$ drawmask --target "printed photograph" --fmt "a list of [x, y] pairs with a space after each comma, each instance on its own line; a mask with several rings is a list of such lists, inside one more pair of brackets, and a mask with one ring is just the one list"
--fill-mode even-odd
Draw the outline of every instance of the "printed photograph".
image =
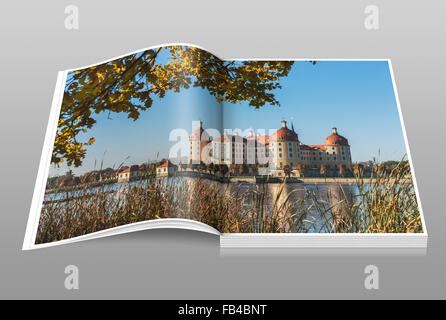
[[224, 60], [198, 47], [175, 45], [146, 50], [87, 68], [68, 71], [61, 105], [35, 243], [42, 244], [76, 237], [141, 221], [171, 218], [189, 219], [207, 224], [222, 233], [422, 233], [423, 229], [405, 134], [389, 63], [383, 60]]

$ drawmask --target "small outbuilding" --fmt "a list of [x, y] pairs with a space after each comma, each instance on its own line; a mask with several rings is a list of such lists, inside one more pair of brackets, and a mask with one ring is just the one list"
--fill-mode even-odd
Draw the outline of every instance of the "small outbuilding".
[[159, 177], [166, 177], [173, 176], [177, 170], [177, 166], [173, 164], [168, 160], [157, 166], [156, 171], [156, 176]]
[[138, 178], [139, 174], [139, 169], [138, 165], [132, 165], [132, 166], [123, 170], [118, 173], [118, 183], [122, 183], [129, 182]]

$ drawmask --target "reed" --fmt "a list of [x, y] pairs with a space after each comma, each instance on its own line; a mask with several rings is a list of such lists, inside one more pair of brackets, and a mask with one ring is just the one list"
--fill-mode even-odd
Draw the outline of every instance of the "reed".
[[153, 219], [172, 218], [185, 218], [203, 222], [224, 233], [274, 233], [295, 232], [302, 233], [313, 232], [336, 233], [409, 233], [422, 232], [422, 224], [408, 163], [401, 162], [389, 173], [379, 166], [375, 166], [373, 180], [366, 178], [360, 169], [355, 172], [356, 184], [352, 186], [334, 185], [323, 196], [317, 187], [301, 186], [288, 192], [286, 181], [272, 190], [272, 185], [266, 181], [246, 191], [229, 183], [222, 183], [198, 178], [192, 179], [176, 178], [158, 179], [150, 175], [138, 181], [115, 188], [104, 184], [96, 188], [64, 189], [63, 193], [48, 195], [43, 205], [37, 234], [36, 243], [45, 243], [74, 237], [126, 224]]

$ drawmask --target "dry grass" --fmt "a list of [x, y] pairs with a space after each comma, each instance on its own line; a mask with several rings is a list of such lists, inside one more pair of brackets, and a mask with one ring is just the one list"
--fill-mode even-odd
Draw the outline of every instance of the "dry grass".
[[356, 172], [356, 185], [350, 187], [335, 185], [322, 196], [319, 190], [302, 186], [288, 191], [287, 184], [273, 185], [266, 183], [257, 185], [246, 192], [232, 185], [199, 179], [157, 179], [152, 177], [129, 185], [122, 186], [117, 190], [111, 190], [104, 186], [98, 188], [66, 191], [62, 197], [45, 202], [42, 209], [36, 243], [43, 243], [66, 239], [130, 223], [154, 219], [171, 218], [187, 218], [203, 222], [222, 232], [263, 233], [278, 232], [320, 232], [395, 233], [422, 232], [421, 220], [408, 164], [402, 162], [388, 174], [379, 169], [375, 170], [375, 179], [369, 184], [361, 172]]

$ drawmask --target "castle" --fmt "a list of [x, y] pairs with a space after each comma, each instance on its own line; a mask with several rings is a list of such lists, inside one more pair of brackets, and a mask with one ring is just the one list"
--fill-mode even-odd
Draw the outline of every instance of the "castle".
[[337, 128], [332, 128], [332, 134], [326, 137], [323, 145], [307, 145], [302, 143], [291, 124], [291, 129], [287, 127], [287, 122], [283, 120], [280, 128], [271, 135], [256, 136], [250, 131], [248, 137], [242, 137], [237, 134], [232, 135], [226, 134], [212, 139], [199, 121], [199, 129], [192, 131], [189, 137], [190, 148], [189, 157], [189, 163], [208, 163], [232, 165], [242, 165], [267, 167], [267, 174], [278, 176], [290, 175], [300, 177], [303, 168], [315, 171], [336, 170], [350, 170], [352, 166], [350, 147], [347, 139], [337, 133]]

